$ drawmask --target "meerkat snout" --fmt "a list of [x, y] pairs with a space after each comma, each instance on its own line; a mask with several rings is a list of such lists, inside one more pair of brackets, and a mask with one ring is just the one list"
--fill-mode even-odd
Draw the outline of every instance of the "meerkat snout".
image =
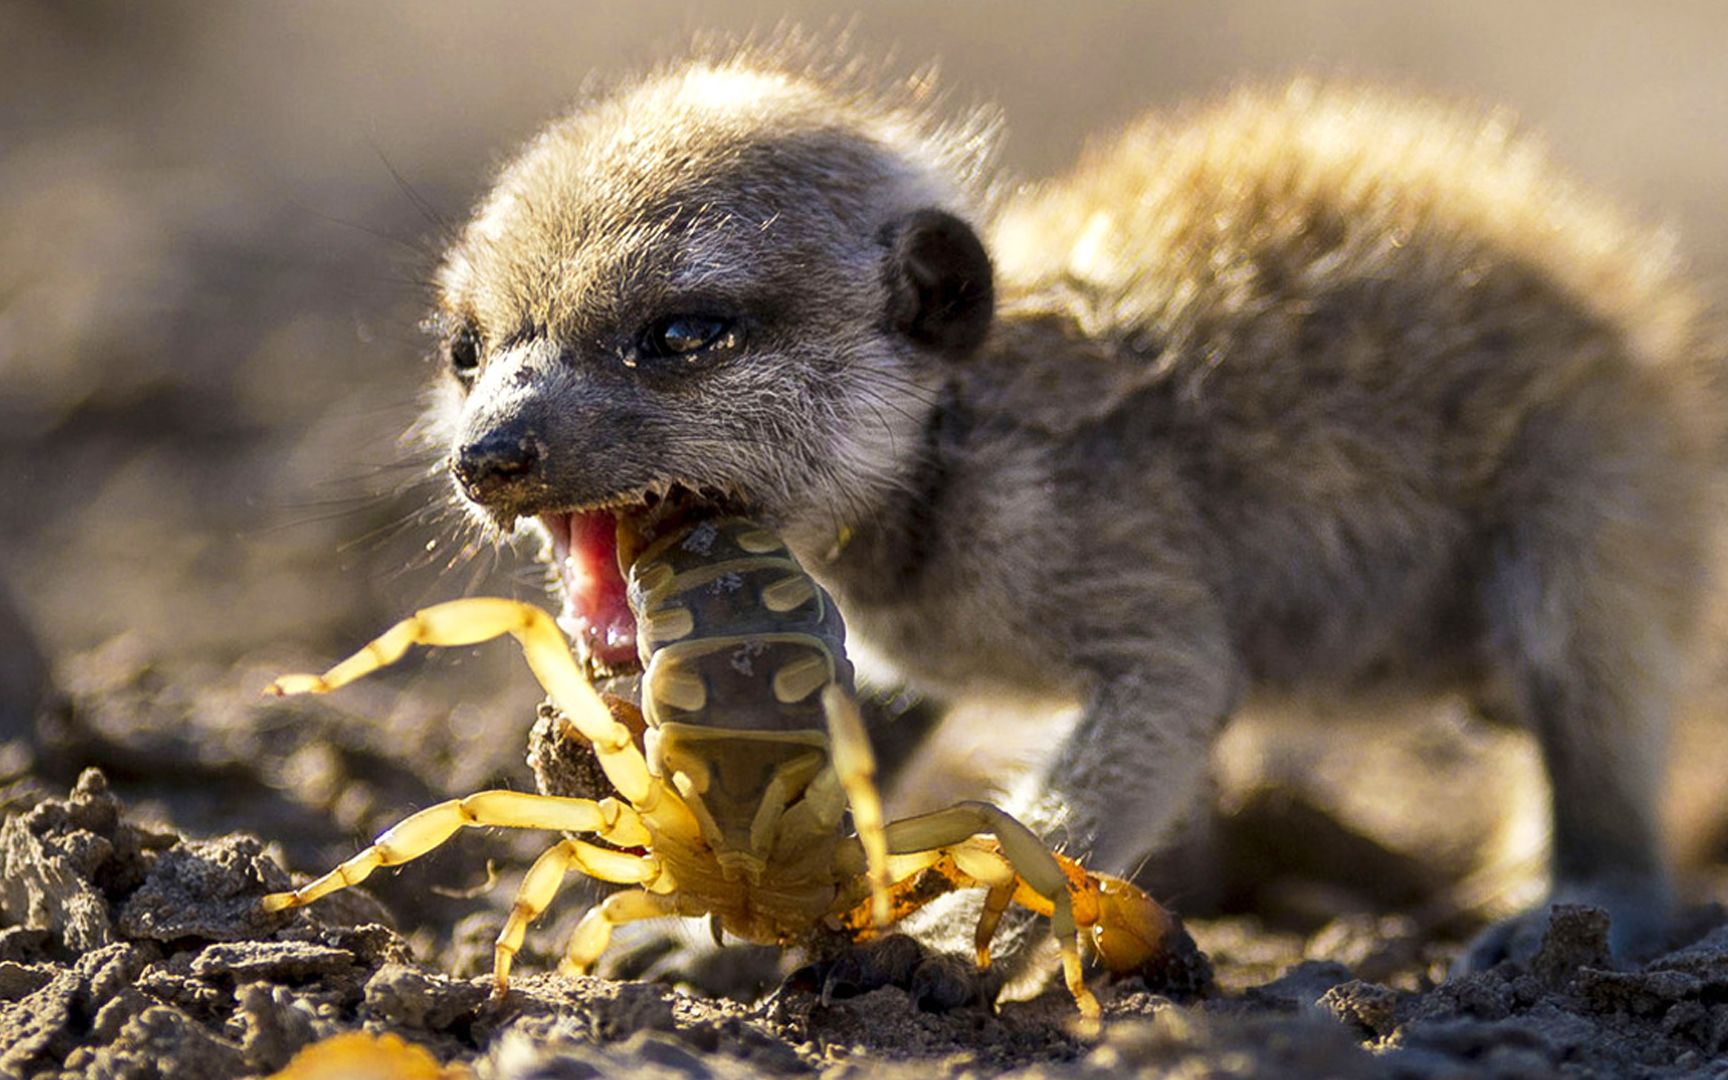
[[451, 457], [450, 468], [465, 495], [481, 506], [496, 506], [508, 501], [519, 502], [526, 491], [538, 478], [538, 471], [543, 455], [540, 439], [534, 433], [494, 428], [479, 439], [460, 446]]

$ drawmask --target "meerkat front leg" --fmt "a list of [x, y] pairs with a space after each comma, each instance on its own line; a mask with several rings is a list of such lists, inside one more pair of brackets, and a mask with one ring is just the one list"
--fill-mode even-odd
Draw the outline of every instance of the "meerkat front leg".
[[[1233, 707], [1245, 681], [1220, 608], [1195, 573], [1165, 575], [1150, 582], [1101, 577], [1086, 590], [1084, 623], [1072, 632], [1082, 644], [1073, 661], [1092, 688], [1078, 724], [1046, 759], [1047, 765], [1009, 808], [1036, 831], [1098, 871], [1129, 877], [1144, 856], [1170, 841], [1170, 829], [1202, 794], [1211, 744]], [[1131, 565], [1145, 561], [1117, 555], [1118, 564]]]
[[[1045, 769], [1020, 785], [1007, 802], [1010, 811], [1053, 847], [1083, 861], [1089, 869], [1131, 879], [1145, 857], [1172, 842], [1172, 831], [1204, 794], [1210, 748], [1221, 724], [1228, 718], [1243, 680], [1216, 608], [1202, 595], [1192, 595], [1185, 606], [1166, 600], [1169, 632], [1095, 636], [1107, 649], [1083, 657], [1097, 682], [1078, 724], [1052, 753]], [[1018, 965], [1037, 941], [1025, 916], [1010, 912], [998, 934], [998, 965]]]
[[1209, 752], [1216, 732], [1229, 713], [1231, 692], [1207, 679], [1184, 680], [1172, 673], [1152, 669], [1143, 674], [1123, 675], [1098, 689], [1078, 725], [1058, 750], [1054, 764], [1018, 800], [1040, 834], [1062, 842], [1063, 849], [1085, 859], [1087, 866], [1122, 876], [1131, 875], [1140, 861], [1172, 840], [1171, 829], [1203, 794]]

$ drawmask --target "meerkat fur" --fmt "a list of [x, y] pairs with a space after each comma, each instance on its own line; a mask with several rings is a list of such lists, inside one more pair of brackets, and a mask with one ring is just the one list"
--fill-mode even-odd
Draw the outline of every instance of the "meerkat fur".
[[[583, 510], [678, 487], [721, 495], [780, 531], [801, 561], [839, 601], [857, 654], [889, 679], [940, 699], [1078, 704], [1082, 716], [1017, 788], [1010, 809], [1101, 871], [1130, 872], [1198, 797], [1210, 742], [1245, 695], [1464, 694], [1488, 716], [1522, 724], [1539, 740], [1553, 788], [1553, 896], [1606, 906], [1618, 949], [1637, 949], [1660, 931], [1670, 898], [1657, 815], [1667, 717], [1691, 670], [1715, 543], [1722, 436], [1715, 345], [1668, 242], [1573, 188], [1507, 120], [1306, 80], [1139, 122], [1090, 148], [1069, 175], [1016, 187], [993, 173], [993, 114], [943, 121], [907, 88], [876, 94], [764, 49], [674, 63], [594, 98], [538, 135], [506, 165], [442, 265], [439, 320], [458, 350], [440, 421], [460, 488], [481, 517], [502, 527], [552, 511]], [[643, 334], [686, 315], [724, 344], [667, 356]], [[1535, 914], [1489, 932], [1471, 955], [1478, 964], [1527, 948]]]

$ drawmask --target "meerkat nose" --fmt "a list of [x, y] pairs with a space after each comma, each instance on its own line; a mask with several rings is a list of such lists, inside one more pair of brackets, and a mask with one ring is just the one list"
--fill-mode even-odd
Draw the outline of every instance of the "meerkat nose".
[[483, 506], [508, 498], [538, 479], [542, 457], [540, 442], [534, 435], [509, 432], [494, 432], [459, 448], [451, 460], [452, 472], [470, 498]]

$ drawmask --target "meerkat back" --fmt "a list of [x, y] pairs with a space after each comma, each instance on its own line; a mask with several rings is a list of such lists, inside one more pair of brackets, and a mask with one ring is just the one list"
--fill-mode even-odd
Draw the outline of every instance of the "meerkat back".
[[[1173, 120], [1148, 119], [1088, 154], [1073, 174], [1006, 205], [993, 232], [1003, 319], [1034, 323], [1057, 311], [1108, 347], [1114, 373], [1103, 382], [1131, 436], [1177, 463], [1170, 470], [1200, 522], [1198, 546], [1246, 685], [1348, 698], [1354, 689], [1461, 690], [1487, 715], [1521, 722], [1541, 741], [1554, 791], [1554, 895], [1601, 904], [1614, 913], [1617, 944], [1647, 942], [1667, 903], [1656, 815], [1667, 714], [1686, 683], [1718, 538], [1724, 415], [1718, 387], [1723, 355], [1666, 239], [1638, 229], [1566, 182], [1502, 116], [1470, 121], [1440, 107], [1301, 82], [1280, 92], [1250, 92]], [[1533, 945], [1530, 919], [1485, 938], [1472, 955], [1479, 964]], [[1066, 474], [1121, 483], [1122, 471], [1080, 469]], [[1110, 514], [1135, 513], [1119, 492]], [[1105, 501], [1100, 490], [1070, 504]]]

